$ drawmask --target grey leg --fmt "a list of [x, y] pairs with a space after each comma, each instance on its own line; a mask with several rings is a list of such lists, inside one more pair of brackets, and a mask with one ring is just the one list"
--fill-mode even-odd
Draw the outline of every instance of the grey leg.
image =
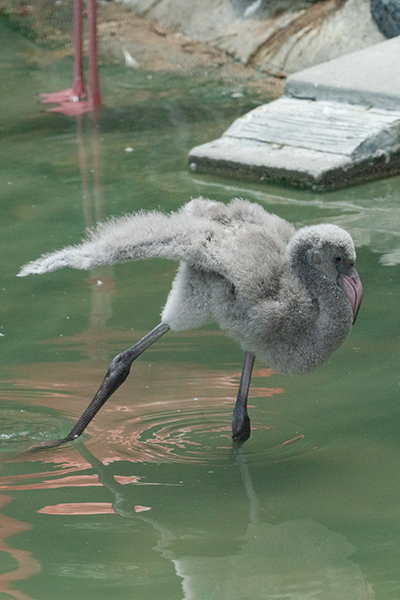
[[64, 443], [74, 440], [80, 436], [103, 405], [128, 377], [131, 365], [133, 361], [164, 334], [170, 329], [167, 324], [161, 323], [134, 345], [114, 358], [100, 387], [93, 399], [69, 434], [64, 438], [47, 442], [32, 446], [28, 451], [33, 451], [41, 449], [56, 447]]
[[255, 356], [252, 352], [246, 351], [245, 353], [239, 389], [236, 402], [233, 413], [232, 426], [232, 440], [240, 442], [245, 442], [250, 436], [251, 427], [250, 426], [250, 420], [247, 411], [247, 401], [253, 366], [255, 360]]

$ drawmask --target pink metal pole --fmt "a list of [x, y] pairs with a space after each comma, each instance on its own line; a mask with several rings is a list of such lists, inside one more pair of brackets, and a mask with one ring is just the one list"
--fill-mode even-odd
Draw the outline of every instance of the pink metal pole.
[[89, 102], [92, 109], [101, 106], [102, 102], [100, 88], [98, 70], [98, 59], [97, 36], [97, 0], [87, 0], [87, 20], [89, 43], [89, 55], [88, 59], [89, 65]]
[[75, 102], [80, 101], [86, 98], [86, 93], [83, 72], [83, 0], [74, 0], [73, 9], [73, 43], [74, 49], [73, 72], [73, 85], [70, 100]]

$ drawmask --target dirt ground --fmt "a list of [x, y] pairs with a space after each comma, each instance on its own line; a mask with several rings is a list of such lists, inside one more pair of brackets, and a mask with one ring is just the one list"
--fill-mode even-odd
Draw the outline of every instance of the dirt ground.
[[[104, 62], [130, 63], [131, 68], [136, 68], [148, 71], [174, 71], [183, 76], [195, 76], [197, 80], [218, 80], [228, 82], [234, 82], [271, 97], [278, 97], [282, 94], [284, 81], [280, 78], [269, 76], [253, 67], [242, 64], [222, 50], [217, 49], [210, 45], [196, 41], [181, 33], [168, 30], [135, 14], [125, 6], [114, 2], [99, 2], [98, 19], [98, 32], [100, 60]], [[4, 18], [9, 18], [38, 42], [39, 46], [37, 52], [43, 56], [46, 52], [48, 61], [73, 54], [72, 39], [72, 0], [57, 2], [46, 0], [38, 0], [31, 6], [20, 0], [0, 0], [0, 14]]]

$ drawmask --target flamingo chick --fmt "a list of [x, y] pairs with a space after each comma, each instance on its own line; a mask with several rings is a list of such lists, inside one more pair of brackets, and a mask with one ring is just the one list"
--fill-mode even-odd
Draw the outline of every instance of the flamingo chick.
[[179, 261], [180, 265], [161, 317], [161, 323], [134, 346], [114, 358], [98, 391], [86, 410], [66, 438], [44, 443], [33, 448], [52, 447], [77, 438], [105, 402], [127, 377], [133, 360], [169, 330], [179, 331], [216, 323], [241, 345], [245, 353], [242, 374], [232, 422], [232, 438], [243, 443], [250, 435], [250, 422], [247, 412], [247, 398], [255, 355], [278, 371], [294, 375], [307, 373], [320, 366], [340, 346], [351, 330], [362, 300], [363, 288], [354, 264], [356, 254], [351, 236], [339, 226], [326, 224], [304, 227], [298, 230], [281, 218], [248, 201], [236, 199], [227, 204], [199, 198], [189, 202], [176, 212], [165, 214], [158, 212], [141, 212], [99, 224], [81, 244], [47, 254], [23, 267], [18, 276], [46, 273], [66, 266], [86, 270], [101, 265], [157, 257]]

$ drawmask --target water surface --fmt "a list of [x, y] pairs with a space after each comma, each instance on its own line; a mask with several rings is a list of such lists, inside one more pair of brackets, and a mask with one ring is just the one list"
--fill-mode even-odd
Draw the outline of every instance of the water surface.
[[[400, 178], [395, 178], [326, 194], [314, 194], [190, 173], [185, 159], [189, 148], [218, 136], [235, 117], [256, 106], [250, 89], [237, 96], [235, 83], [199, 82], [169, 73], [132, 70], [113, 64], [100, 69], [105, 105], [98, 120], [86, 116], [79, 120], [44, 111], [37, 94], [68, 86], [72, 61], [31, 62], [32, 43], [0, 21], [1, 49], [0, 173], [2, 265], [1, 269], [0, 492], [0, 597], [42, 600], [81, 598], [184, 600], [234, 600], [280, 598], [299, 600], [400, 599], [400, 555], [399, 346]], [[299, 226], [326, 221], [345, 226], [355, 238], [365, 297], [356, 325], [348, 340], [319, 371], [297, 379], [275, 374], [267, 366], [257, 362], [250, 397], [253, 435], [239, 452], [231, 449], [230, 420], [241, 370], [242, 350], [215, 327], [165, 336], [136, 362], [129, 379], [102, 410], [80, 442], [38, 454], [20, 454], [33, 443], [65, 436], [96, 390], [112, 357], [156, 326], [177, 265], [161, 260], [124, 264], [87, 273], [69, 270], [21, 279], [15, 277], [21, 265], [43, 253], [80, 240], [86, 227], [106, 217], [143, 208], [173, 210], [198, 194], [225, 202], [236, 195], [253, 200]]]

